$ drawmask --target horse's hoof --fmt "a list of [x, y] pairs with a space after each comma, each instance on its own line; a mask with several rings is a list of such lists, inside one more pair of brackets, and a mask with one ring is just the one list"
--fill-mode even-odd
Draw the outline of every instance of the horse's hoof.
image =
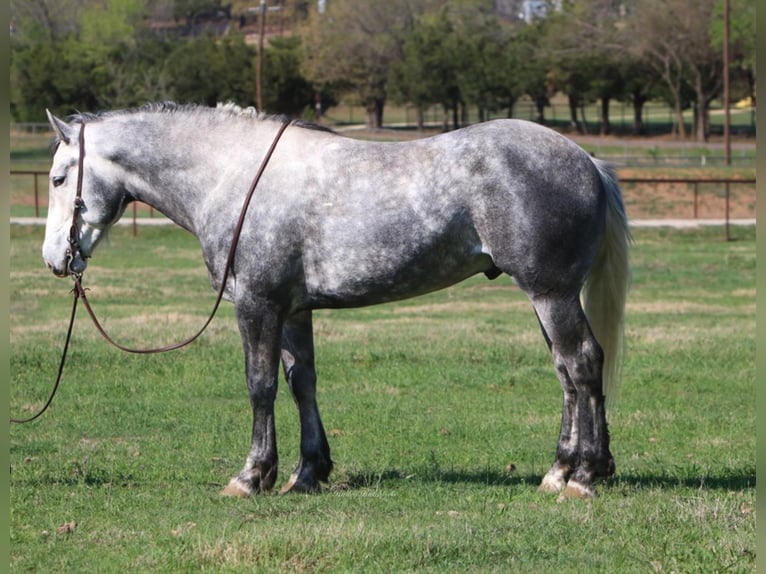
[[560, 503], [573, 499], [586, 500], [592, 499], [596, 496], [595, 491], [592, 486], [587, 486], [571, 480], [567, 483], [566, 487], [556, 501]]
[[566, 481], [560, 473], [554, 473], [553, 471], [549, 471], [544, 477], [538, 489], [539, 492], [550, 493], [558, 493], [565, 489]]
[[297, 493], [317, 493], [321, 491], [321, 488], [318, 482], [308, 483], [299, 479], [296, 475], [292, 475], [288, 481], [280, 491], [280, 494]]
[[251, 490], [242, 485], [238, 479], [234, 478], [229, 483], [221, 492], [222, 496], [240, 497], [243, 498], [251, 496]]

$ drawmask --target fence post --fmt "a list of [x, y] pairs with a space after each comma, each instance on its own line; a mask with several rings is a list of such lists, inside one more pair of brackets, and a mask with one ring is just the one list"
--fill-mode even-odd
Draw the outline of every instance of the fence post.
[[38, 181], [38, 173], [34, 173], [33, 177], [34, 179], [34, 195], [35, 213], [35, 217], [38, 218], [39, 216], [39, 204]]
[[695, 180], [694, 185], [694, 219], [698, 219], [698, 186], [699, 182]]
[[728, 181], [725, 184], [725, 234], [727, 242], [731, 240], [730, 233], [730, 185]]

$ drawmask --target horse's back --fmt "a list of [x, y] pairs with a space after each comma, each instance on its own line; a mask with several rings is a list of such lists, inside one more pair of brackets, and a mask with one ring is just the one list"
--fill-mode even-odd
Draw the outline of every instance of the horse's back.
[[603, 195], [596, 170], [587, 153], [560, 134], [531, 122], [512, 120], [496, 120], [413, 142], [387, 143], [366, 142], [306, 132], [307, 141], [321, 141], [320, 151], [289, 175], [293, 191], [273, 194], [273, 211], [281, 215], [259, 223], [265, 234], [276, 238], [287, 217], [299, 219], [301, 263], [308, 298], [314, 306], [362, 305], [407, 297], [442, 288], [480, 272], [494, 273], [498, 269], [513, 276], [524, 288], [534, 281], [554, 288], [557, 281], [577, 285], [587, 273], [603, 224]]

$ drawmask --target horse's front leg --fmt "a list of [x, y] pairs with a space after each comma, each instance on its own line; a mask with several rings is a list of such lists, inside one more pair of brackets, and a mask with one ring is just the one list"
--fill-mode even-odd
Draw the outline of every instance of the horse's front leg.
[[274, 417], [274, 404], [277, 393], [281, 326], [282, 321], [279, 308], [265, 300], [249, 299], [244, 301], [238, 300], [235, 304], [237, 318], [244, 349], [247, 383], [253, 415], [252, 437], [250, 450], [244, 467], [240, 473], [231, 480], [221, 493], [230, 496], [248, 496], [255, 492], [269, 491], [274, 485], [277, 477], [278, 465], [278, 458]]
[[314, 358], [312, 316], [309, 310], [288, 318], [284, 324], [282, 338], [282, 361], [286, 379], [289, 385], [298, 409], [301, 427], [300, 462], [281, 492], [316, 492], [320, 490], [320, 482], [326, 482], [333, 466], [330, 456], [330, 449], [320, 417], [316, 397], [316, 376]]

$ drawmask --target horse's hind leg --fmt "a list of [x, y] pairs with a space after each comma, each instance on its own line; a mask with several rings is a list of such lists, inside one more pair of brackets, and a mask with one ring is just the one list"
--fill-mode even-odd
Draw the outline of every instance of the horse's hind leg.
[[577, 295], [562, 300], [549, 296], [532, 297], [533, 303], [551, 351], [564, 396], [562, 414], [561, 429], [555, 462], [544, 478], [540, 488], [546, 491], [558, 491], [564, 489], [563, 497], [590, 497], [594, 495], [593, 485], [598, 479], [607, 477], [614, 472], [614, 462], [610, 452], [602, 384], [603, 353], [591, 331]]
[[326, 482], [333, 467], [330, 455], [330, 449], [320, 417], [316, 400], [316, 376], [314, 360], [313, 335], [311, 311], [307, 311], [288, 318], [283, 328], [282, 343], [282, 362], [286, 378], [291, 390], [299, 412], [301, 429], [300, 462], [281, 492], [317, 492], [320, 488], [320, 482]]
[[[564, 490], [567, 481], [579, 463], [579, 444], [577, 430], [574, 426], [576, 411], [577, 392], [565, 368], [560, 368], [557, 364], [557, 371], [563, 391], [563, 400], [560, 432], [555, 461], [552, 467], [544, 477], [539, 490], [546, 492], [558, 492]], [[552, 343], [538, 314], [541, 329], [549, 348], [552, 352]]]

